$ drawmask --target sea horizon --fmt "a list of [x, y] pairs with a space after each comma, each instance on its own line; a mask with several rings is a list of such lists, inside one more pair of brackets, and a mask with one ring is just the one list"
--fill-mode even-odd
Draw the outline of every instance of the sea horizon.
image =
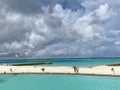
[[48, 62], [52, 64], [45, 65], [47, 64], [43, 64], [43, 66], [74, 66], [85, 67], [89, 67], [93, 66], [102, 65], [110, 64], [119, 63], [120, 61], [120, 59], [118, 58], [52, 58], [50, 59], [9, 59], [3, 60], [5, 59], [0, 60], [0, 64], [2, 65], [7, 64], [11, 65], [14, 64], [12, 65], [17, 64], [32, 64], [35, 65], [33, 64]]
[[45, 58], [0, 58], [0, 60], [29, 60], [33, 59], [37, 60], [48, 59], [48, 60], [55, 59], [116, 59], [114, 58], [119, 59], [120, 59], [120, 57], [52, 57], [48, 58], [44, 57]]

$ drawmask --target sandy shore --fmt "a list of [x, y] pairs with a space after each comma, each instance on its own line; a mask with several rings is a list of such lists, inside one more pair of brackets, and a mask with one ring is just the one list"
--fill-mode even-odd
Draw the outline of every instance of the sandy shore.
[[[32, 74], [30, 73], [35, 74], [65, 74], [80, 75], [88, 75], [103, 76], [118, 76], [116, 77], [120, 76], [120, 67], [118, 66], [98, 66], [90, 68], [79, 68], [79, 72], [78, 73], [74, 72], [74, 71], [73, 67], [61, 66], [48, 67], [36, 66], [0, 66], [0, 74], [11, 74], [9, 73], [17, 74], [21, 74], [23, 73], [30, 74], [28, 73]], [[44, 71], [41, 70], [44, 68]], [[115, 68], [112, 70], [110, 69]]]

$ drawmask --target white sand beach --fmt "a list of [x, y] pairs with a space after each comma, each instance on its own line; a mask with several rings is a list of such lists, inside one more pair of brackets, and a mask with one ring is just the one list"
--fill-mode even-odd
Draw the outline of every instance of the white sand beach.
[[[3, 74], [11, 74], [9, 73], [20, 74], [24, 73], [29, 74], [29, 73], [32, 74], [30, 73], [35, 74], [67, 74], [82, 75], [91, 75], [106, 76], [120, 76], [120, 67], [118, 66], [97, 66], [89, 68], [80, 68], [79, 66], [79, 71], [78, 73], [74, 72], [74, 71], [73, 67], [61, 66], [56, 66], [48, 67], [50, 66], [44, 67], [46, 66], [42, 67], [44, 66], [0, 66], [0, 73]], [[45, 68], [44, 69], [44, 70], [41, 69]]]

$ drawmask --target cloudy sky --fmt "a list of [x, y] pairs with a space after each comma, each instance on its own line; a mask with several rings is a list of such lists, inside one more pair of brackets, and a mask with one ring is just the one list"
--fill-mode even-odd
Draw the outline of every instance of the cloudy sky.
[[116, 57], [120, 56], [120, 4], [120, 0], [0, 0], [0, 58], [40, 58], [63, 57]]

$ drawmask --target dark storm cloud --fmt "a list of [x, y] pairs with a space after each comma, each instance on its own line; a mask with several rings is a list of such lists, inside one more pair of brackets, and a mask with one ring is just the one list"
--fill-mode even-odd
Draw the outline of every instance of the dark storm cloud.
[[26, 14], [42, 13], [43, 13], [43, 7], [45, 7], [49, 6], [49, 8], [51, 11], [53, 7], [57, 4], [58, 4], [58, 3], [63, 5], [63, 8], [66, 8], [76, 10], [80, 8], [82, 9], [82, 5], [81, 7], [80, 2], [79, 0], [0, 0], [1, 5], [5, 6], [8, 11], [10, 10], [16, 12]]
[[42, 0], [1, 0], [1, 3], [5, 4], [6, 9], [9, 11], [9, 10], [20, 13], [27, 14], [32, 14], [38, 12], [42, 12], [42, 6], [44, 6], [44, 2], [43, 4]]

